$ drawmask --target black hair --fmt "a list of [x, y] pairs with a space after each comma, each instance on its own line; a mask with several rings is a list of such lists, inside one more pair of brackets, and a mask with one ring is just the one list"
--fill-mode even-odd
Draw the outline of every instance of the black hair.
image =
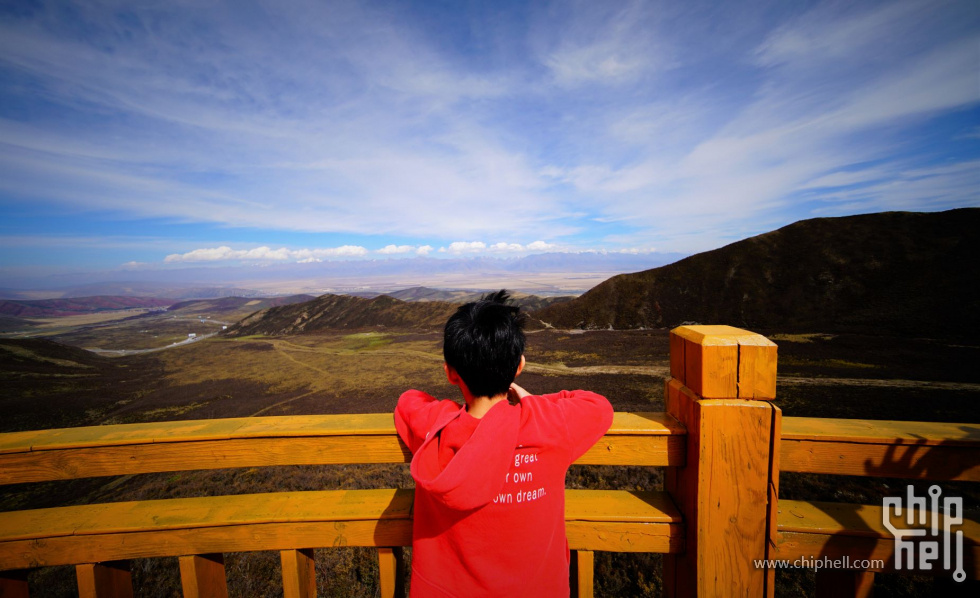
[[450, 317], [445, 326], [443, 351], [446, 363], [458, 373], [473, 396], [494, 396], [507, 392], [516, 375], [525, 346], [525, 336], [523, 330], [525, 317], [518, 306], [508, 304], [510, 297], [505, 289], [487, 295], [480, 300], [463, 305]]

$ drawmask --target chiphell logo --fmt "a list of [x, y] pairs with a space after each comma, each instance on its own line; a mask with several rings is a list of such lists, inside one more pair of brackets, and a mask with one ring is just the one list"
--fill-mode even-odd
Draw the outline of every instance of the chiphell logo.
[[[954, 557], [956, 566], [953, 575], [955, 581], [962, 582], [966, 576], [963, 564], [963, 531], [951, 529], [963, 523], [963, 497], [943, 497], [942, 502], [942, 519], [940, 523], [940, 497], [942, 490], [936, 484], [927, 489], [930, 496], [927, 510], [927, 497], [914, 495], [913, 485], [908, 485], [906, 497], [887, 497], [883, 498], [882, 523], [895, 537], [895, 570], [933, 570], [933, 564], [940, 558], [940, 543], [943, 547], [942, 556], [943, 569], [950, 571]], [[907, 528], [898, 527], [892, 523], [892, 516], [900, 518], [904, 511]], [[916, 525], [929, 527], [911, 527]]]

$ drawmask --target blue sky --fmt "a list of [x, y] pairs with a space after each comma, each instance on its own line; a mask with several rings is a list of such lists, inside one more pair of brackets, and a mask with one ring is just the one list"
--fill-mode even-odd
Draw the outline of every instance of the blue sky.
[[0, 273], [287, 262], [417, 256], [514, 256], [547, 251], [694, 252], [713, 248], [805, 218], [894, 210], [932, 211], [980, 204], [980, 3], [972, 1], [818, 2], [288, 2], [108, 1], [0, 3]]

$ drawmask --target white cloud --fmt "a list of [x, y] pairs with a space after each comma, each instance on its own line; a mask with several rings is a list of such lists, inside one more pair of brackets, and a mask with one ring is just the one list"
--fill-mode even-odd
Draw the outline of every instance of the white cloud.
[[557, 245], [547, 243], [539, 240], [540, 241], [535, 241], [527, 245], [526, 249], [530, 251], [546, 251], [555, 249]]
[[480, 241], [468, 242], [461, 242], [452, 242], [446, 250], [449, 253], [457, 255], [469, 253], [476, 253], [483, 252], [487, 247], [485, 243]]
[[384, 255], [396, 255], [409, 253], [416, 250], [415, 246], [405, 245], [400, 245], [398, 246], [391, 244], [375, 251], [376, 253]]
[[314, 263], [326, 258], [353, 258], [367, 256], [368, 250], [361, 246], [345, 245], [334, 248], [323, 248], [291, 250], [286, 248], [272, 249], [266, 246], [249, 249], [234, 250], [227, 246], [196, 249], [183, 254], [169, 254], [163, 261], [167, 263], [204, 262], [227, 261], [270, 262], [281, 262], [291, 260], [295, 260], [301, 263]]
[[490, 252], [495, 253], [523, 253], [555, 250], [558, 246], [540, 240], [524, 245], [517, 243], [512, 243], [500, 242], [492, 244], [485, 248]]
[[246, 251], [236, 251], [227, 246], [223, 246], [215, 248], [196, 249], [183, 254], [170, 254], [163, 260], [168, 263], [177, 262], [219, 261], [224, 260], [239, 259]]
[[334, 248], [318, 249], [312, 250], [314, 255], [321, 258], [335, 258], [340, 257], [344, 258], [355, 257], [362, 257], [368, 254], [368, 250], [362, 246], [352, 245], [345, 245]]
[[285, 248], [274, 250], [264, 246], [245, 251], [239, 259], [250, 261], [285, 261], [291, 259], [294, 253]]
[[489, 246], [487, 249], [491, 252], [520, 252], [524, 251], [524, 247], [520, 244], [514, 243], [509, 243], [499, 242]]
[[420, 256], [425, 256], [432, 252], [434, 248], [430, 245], [424, 245], [416, 248], [416, 254]]

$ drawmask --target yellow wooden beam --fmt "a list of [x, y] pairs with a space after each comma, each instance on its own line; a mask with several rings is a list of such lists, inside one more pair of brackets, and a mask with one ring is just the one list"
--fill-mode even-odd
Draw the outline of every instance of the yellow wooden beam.
[[784, 417], [781, 448], [781, 468], [786, 471], [831, 474], [904, 478], [911, 479], [980, 481], [980, 424], [967, 424]]
[[[0, 454], [49, 450], [149, 444], [198, 442], [212, 440], [341, 436], [396, 436], [392, 413], [373, 414], [278, 416], [178, 421], [81, 427], [15, 432], [0, 434]], [[608, 434], [642, 434], [665, 435], [684, 432], [673, 421], [662, 413], [616, 413]]]
[[284, 598], [316, 598], [317, 594], [315, 572], [314, 549], [293, 549], [280, 551]]
[[405, 577], [403, 557], [403, 551], [401, 547], [378, 547], [378, 551], [381, 598], [393, 598], [403, 596]]
[[79, 598], [133, 598], [133, 592], [130, 569], [128, 561], [114, 561], [116, 562], [90, 563], [80, 564], [75, 566], [79, 594]]
[[594, 552], [589, 550], [578, 550], [573, 552], [572, 558], [573, 558], [572, 568], [574, 575], [572, 586], [572, 596], [576, 598], [593, 598], [594, 594]]
[[[275, 493], [111, 503], [0, 513], [0, 570], [123, 559], [266, 550], [299, 550], [314, 547], [347, 546], [397, 547], [411, 545], [413, 490], [382, 489]], [[566, 504], [567, 527], [570, 546], [577, 549], [635, 552], [678, 552], [683, 548], [684, 534], [680, 513], [663, 492], [568, 490]]]
[[183, 598], [227, 598], [227, 589], [223, 554], [204, 554], [202, 555], [186, 555], [179, 558]]
[[[396, 436], [391, 414], [359, 415], [345, 423], [334, 416], [311, 416], [320, 426], [302, 422], [306, 417], [252, 418], [112, 426], [6, 434], [0, 434], [0, 485], [102, 476], [223, 468], [267, 466], [375, 463], [407, 463], [412, 455]], [[683, 438], [685, 431], [674, 419], [662, 413], [616, 413], [612, 426], [604, 438], [577, 462], [581, 464], [677, 466], [684, 463]], [[255, 419], [277, 420], [257, 425]]]
[[395, 433], [392, 415], [388, 413], [363, 414], [281, 416], [196, 420], [109, 425], [17, 432], [0, 434], [0, 453], [69, 448], [139, 444], [166, 443], [247, 438], [343, 436], [355, 433], [359, 435], [391, 435]]
[[879, 443], [900, 444], [918, 446], [949, 446], [976, 447], [980, 446], [980, 424], [877, 420], [831, 418], [785, 417], [782, 435], [784, 440], [804, 440], [830, 442]]

